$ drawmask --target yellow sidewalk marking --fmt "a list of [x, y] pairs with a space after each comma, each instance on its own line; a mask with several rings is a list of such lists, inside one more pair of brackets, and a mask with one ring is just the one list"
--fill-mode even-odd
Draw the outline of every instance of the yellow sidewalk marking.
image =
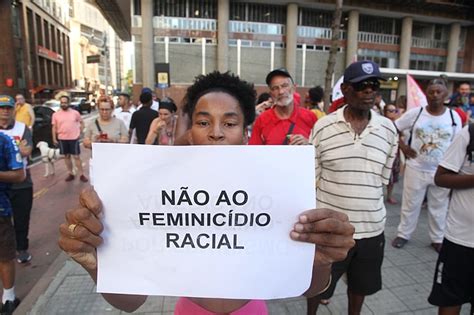
[[44, 188], [34, 193], [33, 198], [34, 199], [38, 198], [45, 194], [48, 190], [48, 188]]

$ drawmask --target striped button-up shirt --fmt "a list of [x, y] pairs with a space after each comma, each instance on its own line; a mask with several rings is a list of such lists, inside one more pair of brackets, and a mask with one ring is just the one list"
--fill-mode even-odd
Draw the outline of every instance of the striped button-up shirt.
[[318, 208], [329, 208], [346, 213], [355, 228], [354, 239], [361, 239], [376, 236], [383, 232], [386, 218], [386, 211], [384, 203], [383, 186], [387, 184], [390, 178], [392, 165], [398, 149], [398, 134], [392, 121], [372, 111], [369, 123], [361, 134], [356, 134], [344, 117], [345, 106], [335, 112], [319, 120], [313, 128], [310, 138], [316, 149], [316, 192]]

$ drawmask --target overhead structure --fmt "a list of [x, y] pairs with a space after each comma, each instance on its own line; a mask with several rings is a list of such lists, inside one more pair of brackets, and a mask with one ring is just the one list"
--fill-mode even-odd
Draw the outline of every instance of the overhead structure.
[[131, 41], [131, 14], [130, 1], [124, 0], [95, 0], [95, 4], [105, 18], [112, 27], [118, 36], [124, 41]]

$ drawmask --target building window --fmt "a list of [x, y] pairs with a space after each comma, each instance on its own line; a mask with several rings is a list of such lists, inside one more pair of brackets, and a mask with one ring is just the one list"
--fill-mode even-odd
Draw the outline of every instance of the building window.
[[153, 4], [154, 12], [154, 16], [159, 16], [180, 17], [187, 17], [186, 7], [186, 0], [168, 0], [166, 1], [154, 0], [154, 6]]
[[213, 19], [217, 19], [217, 1], [215, 0], [197, 1], [199, 0], [188, 0], [188, 4], [189, 8], [188, 15], [189, 18], [196, 18]]
[[230, 5], [230, 20], [241, 21], [259, 22], [266, 23], [286, 24], [286, 7], [284, 6], [262, 4], [252, 3], [240, 3], [232, 2]]
[[401, 21], [396, 19], [381, 17], [362, 15], [360, 15], [359, 26], [359, 31], [362, 32], [377, 33], [393, 35], [401, 35]]
[[410, 69], [420, 70], [433, 71], [445, 71], [446, 63], [446, 57], [440, 56], [421, 54], [410, 54]]
[[331, 28], [332, 21], [333, 17], [333, 12], [329, 11], [325, 11], [305, 8], [299, 8], [299, 21], [298, 25], [307, 26], [326, 28]]
[[376, 63], [381, 67], [390, 68], [398, 68], [398, 64], [399, 56], [398, 52], [387, 51], [367, 49], [358, 49], [357, 58], [359, 61], [364, 60], [370, 60]]
[[133, 0], [133, 14], [136, 15], [141, 15], [141, 0]]

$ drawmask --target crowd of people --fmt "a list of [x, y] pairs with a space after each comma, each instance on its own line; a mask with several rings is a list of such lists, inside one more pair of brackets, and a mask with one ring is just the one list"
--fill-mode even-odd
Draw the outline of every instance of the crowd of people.
[[[411, 108], [403, 94], [393, 103], [383, 101], [379, 82], [384, 80], [376, 63], [369, 61], [358, 61], [346, 68], [341, 89], [345, 101], [332, 107], [328, 114], [324, 111], [322, 87], [312, 87], [301, 100], [291, 73], [283, 68], [273, 70], [265, 77], [268, 90], [257, 98], [254, 85], [230, 73], [215, 72], [197, 77], [188, 89], [181, 108], [171, 98], [157, 99], [152, 90], [143, 88], [139, 97], [139, 106], [132, 105], [128, 94], [119, 94], [117, 109], [111, 98], [103, 96], [97, 100], [99, 115], [85, 126], [79, 113], [70, 108], [67, 95], [60, 98], [61, 109], [53, 115], [53, 141], [64, 155], [68, 173], [66, 181], [73, 181], [78, 173], [81, 182], [88, 182], [80, 158], [80, 135], [84, 131], [83, 146], [91, 150], [93, 143], [126, 143], [152, 145], [310, 145], [315, 147], [317, 208], [302, 214], [289, 235], [293, 240], [314, 243], [317, 247], [313, 271], [318, 272], [306, 294], [308, 314], [316, 314], [319, 305], [329, 303], [339, 279], [344, 276], [348, 286], [347, 293], [349, 314], [360, 314], [366, 296], [374, 294], [382, 288], [381, 266], [384, 258], [386, 210], [385, 204], [399, 204], [393, 194], [394, 187], [403, 176], [403, 189], [399, 224], [396, 238], [389, 243], [398, 250], [406, 246], [416, 228], [421, 209], [425, 203], [428, 211], [430, 245], [439, 255], [429, 302], [439, 307], [439, 314], [459, 314], [461, 305], [473, 301], [474, 283], [474, 216], [469, 205], [474, 202], [474, 170], [472, 154], [474, 150], [474, 127], [468, 127], [474, 108], [474, 102], [468, 81], [461, 83], [456, 93], [449, 97], [447, 82], [442, 78], [431, 79], [426, 88], [427, 106]], [[2, 314], [14, 309], [19, 302], [14, 293], [14, 258], [21, 264], [32, 260], [28, 250], [28, 227], [32, 201], [32, 181], [26, 166], [32, 149], [31, 132], [34, 114], [22, 95], [17, 95], [16, 102], [9, 96], [0, 96], [0, 132], [18, 140], [11, 142], [0, 136], [2, 153], [0, 179], [0, 232], [5, 231], [5, 237], [0, 236], [0, 274], [4, 289], [2, 299]], [[80, 195], [81, 207], [67, 212], [66, 221], [60, 228], [60, 247], [87, 270], [95, 282], [97, 277], [97, 248], [102, 242], [101, 201], [91, 186]], [[178, 301], [174, 314], [268, 314], [264, 301], [191, 298], [182, 297]], [[109, 303], [122, 310], [133, 311], [145, 302], [146, 296], [102, 294]]]

